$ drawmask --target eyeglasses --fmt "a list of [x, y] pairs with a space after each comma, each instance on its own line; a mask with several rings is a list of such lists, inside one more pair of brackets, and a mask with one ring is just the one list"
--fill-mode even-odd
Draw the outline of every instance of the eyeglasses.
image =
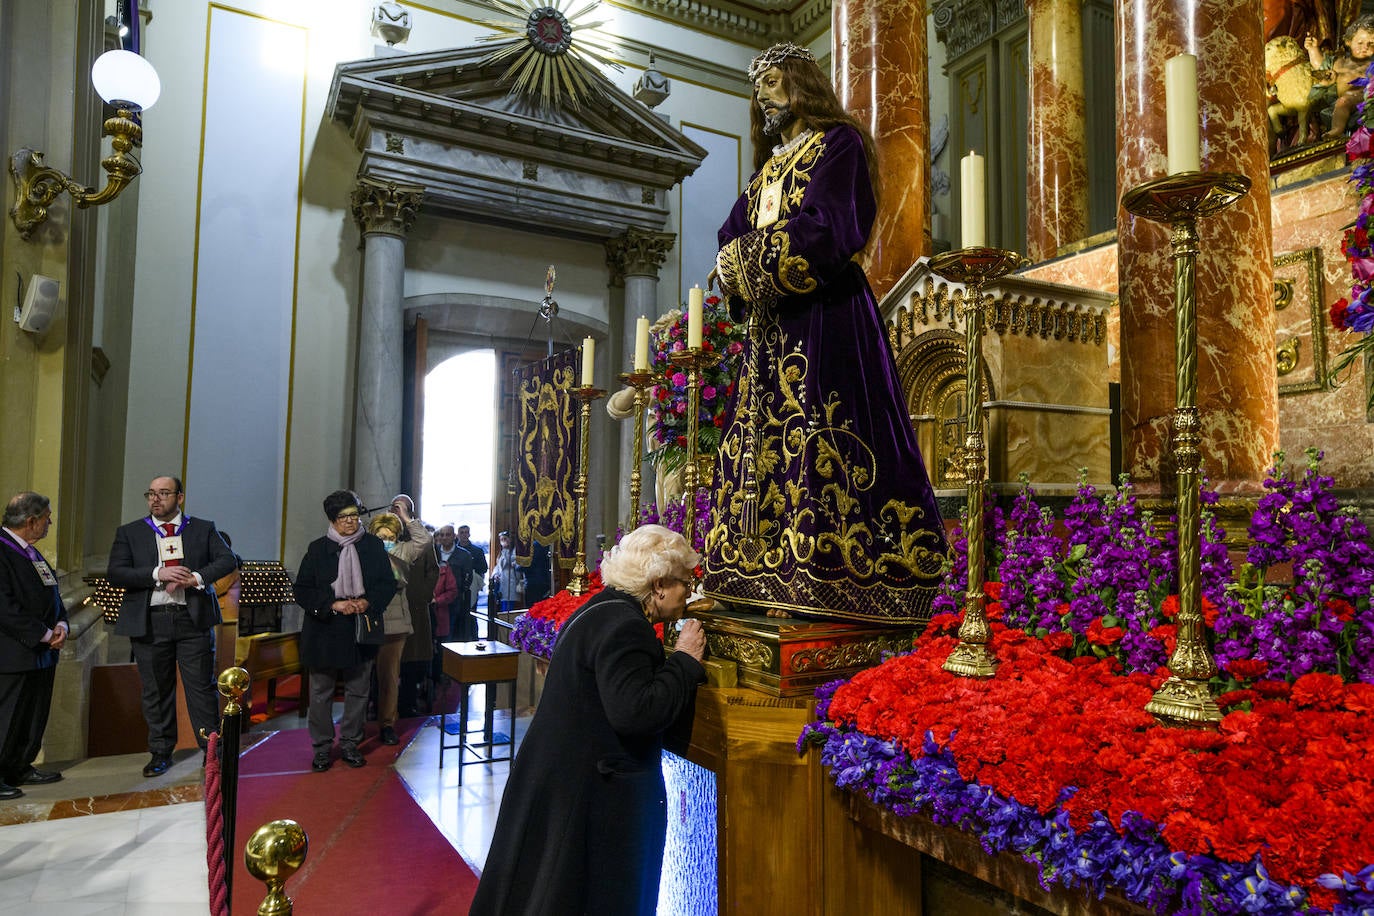
[[159, 490], [148, 490], [143, 494], [146, 500], [162, 499], [172, 497], [178, 495], [177, 491]]
[[356, 509], [350, 509], [348, 510], [343, 510], [336, 515], [336, 520], [357, 520], [361, 513]]

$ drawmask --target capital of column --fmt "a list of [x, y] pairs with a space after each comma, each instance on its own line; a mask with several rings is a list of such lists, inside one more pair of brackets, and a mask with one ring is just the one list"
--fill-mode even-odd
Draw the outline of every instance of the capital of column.
[[659, 270], [676, 240], [675, 233], [657, 232], [630, 227], [624, 235], [610, 239], [604, 243], [607, 255], [607, 264], [611, 270], [611, 286], [622, 286], [627, 275], [647, 275], [657, 279]]
[[378, 233], [404, 237], [412, 226], [424, 195], [424, 187], [391, 181], [383, 181], [361, 177], [351, 194], [351, 212], [363, 235]]

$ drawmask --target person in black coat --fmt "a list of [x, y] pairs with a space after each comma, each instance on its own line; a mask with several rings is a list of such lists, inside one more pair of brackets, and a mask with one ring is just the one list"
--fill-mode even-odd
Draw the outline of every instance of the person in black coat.
[[308, 726], [314, 753], [311, 767], [318, 772], [330, 769], [335, 734], [331, 711], [336, 681], [343, 680], [345, 687], [344, 711], [339, 730], [339, 756], [351, 767], [362, 767], [366, 762], [358, 747], [363, 737], [372, 671], [378, 645], [359, 642], [359, 615], [365, 615], [367, 628], [381, 634], [383, 612], [398, 588], [383, 541], [362, 529], [360, 521], [361, 503], [355, 492], [339, 489], [325, 498], [322, 505], [330, 524], [325, 536], [311, 542], [299, 566], [294, 588], [296, 603], [305, 611], [300, 638], [301, 664], [309, 670]]
[[17, 787], [23, 784], [42, 784], [60, 781], [61, 773], [38, 770], [31, 765], [39, 752], [48, 717], [58, 655], [68, 633], [67, 615], [54, 573], [34, 544], [48, 533], [52, 515], [47, 497], [24, 491], [14, 496], [5, 507], [0, 542], [0, 740], [0, 799], [20, 798], [24, 793]]
[[685, 620], [675, 650], [668, 658], [652, 624], [677, 620], [684, 611], [698, 557], [679, 534], [657, 525], [645, 525], [626, 536], [606, 557], [600, 570], [607, 588], [578, 609], [561, 628], [552, 656], [541, 701], [511, 768], [488, 856], [470, 912], [474, 916], [573, 916], [650, 916], [655, 912], [666, 833], [666, 790], [660, 762], [664, 733], [690, 715], [695, 691], [704, 674], [705, 638], [699, 620]]
[[201, 735], [219, 731], [219, 699], [215, 661], [215, 628], [223, 619], [213, 584], [235, 569], [238, 561], [211, 521], [183, 514], [185, 492], [178, 477], [155, 477], [144, 494], [150, 513], [117, 529], [109, 555], [107, 579], [124, 592], [115, 634], [128, 637], [140, 677], [142, 710], [148, 726], [149, 763], [143, 769], [144, 777], [158, 777], [169, 769], [178, 738], [176, 714], [176, 675], [179, 669], [192, 731], [203, 752], [208, 740]]

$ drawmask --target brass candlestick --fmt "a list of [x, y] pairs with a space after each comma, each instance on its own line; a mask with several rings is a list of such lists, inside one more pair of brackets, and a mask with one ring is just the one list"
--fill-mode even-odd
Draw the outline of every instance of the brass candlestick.
[[1196, 229], [1197, 218], [1216, 214], [1247, 194], [1251, 183], [1246, 176], [1231, 173], [1185, 172], [1146, 182], [1125, 193], [1121, 205], [1132, 214], [1171, 226], [1176, 322], [1176, 405], [1173, 416], [1177, 490], [1179, 605], [1177, 643], [1169, 662], [1170, 676], [1144, 708], [1166, 725], [1213, 726], [1223, 718], [1207, 685], [1218, 669], [1204, 637], [1200, 585], [1200, 502], [1201, 426], [1197, 403], [1197, 334], [1195, 276], [1199, 239]]
[[633, 454], [630, 481], [631, 516], [628, 527], [628, 532], [638, 528], [641, 522], [642, 468], [644, 457], [644, 434], [645, 416], [648, 400], [647, 392], [654, 377], [648, 370], [636, 371], [621, 373], [618, 377], [621, 382], [634, 388], [636, 392], [635, 397], [632, 449]]
[[581, 403], [578, 474], [575, 489], [575, 529], [576, 547], [575, 562], [567, 590], [574, 596], [584, 595], [589, 589], [589, 572], [586, 562], [587, 510], [590, 420], [592, 402], [606, 396], [606, 391], [592, 386], [582, 386], [570, 389], [570, 393]]
[[986, 478], [986, 450], [983, 431], [984, 411], [981, 393], [983, 313], [982, 289], [984, 284], [1006, 274], [1027, 262], [1015, 252], [995, 248], [967, 247], [936, 255], [930, 262], [930, 269], [938, 275], [967, 286], [964, 301], [966, 365], [966, 433], [963, 454], [968, 509], [967, 538], [968, 583], [964, 601], [965, 615], [958, 634], [960, 641], [944, 663], [943, 669], [959, 676], [984, 678], [994, 676], [999, 662], [987, 645], [990, 631], [984, 609], [984, 586], [985, 570], [983, 520], [983, 500]]
[[696, 495], [700, 485], [700, 471], [698, 460], [699, 417], [701, 406], [701, 371], [719, 362], [720, 357], [718, 353], [698, 347], [688, 349], [671, 354], [670, 358], [674, 365], [687, 370], [688, 415], [687, 454], [683, 472], [685, 521], [684, 534], [690, 544], [695, 544], [696, 522]]

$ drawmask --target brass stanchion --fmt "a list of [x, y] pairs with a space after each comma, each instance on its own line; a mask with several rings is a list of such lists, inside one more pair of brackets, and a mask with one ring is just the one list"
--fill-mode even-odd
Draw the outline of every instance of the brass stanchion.
[[1140, 217], [1171, 225], [1176, 321], [1176, 400], [1173, 445], [1177, 469], [1179, 610], [1176, 648], [1169, 660], [1170, 676], [1144, 708], [1164, 724], [1205, 727], [1215, 725], [1223, 718], [1207, 685], [1218, 669], [1205, 640], [1200, 587], [1200, 501], [1201, 427], [1197, 404], [1197, 331], [1195, 282], [1196, 260], [1199, 249], [1196, 219], [1220, 212], [1248, 193], [1251, 183], [1247, 177], [1234, 173], [1184, 172], [1143, 183], [1123, 195], [1122, 207]]
[[287, 818], [270, 822], [257, 829], [245, 845], [244, 860], [250, 874], [267, 885], [268, 893], [257, 910], [258, 916], [292, 916], [294, 902], [284, 894], [284, 885], [303, 865], [308, 853], [308, 836], [299, 823]]
[[235, 844], [239, 755], [245, 709], [240, 702], [251, 686], [251, 675], [243, 667], [230, 667], [221, 672], [217, 680], [217, 690], [226, 700], [221, 719], [221, 740], [219, 744], [221, 809], [223, 814], [222, 829], [224, 844], [225, 882], [227, 899], [232, 907], [233, 883], [233, 863]]
[[644, 439], [645, 417], [648, 399], [647, 392], [654, 377], [649, 371], [634, 371], [619, 374], [619, 380], [635, 389], [634, 416], [632, 451], [632, 467], [630, 480], [631, 516], [627, 530], [632, 531], [638, 528], [641, 523], [642, 469], [644, 457]]
[[1019, 254], [1008, 250], [980, 247], [968, 247], [940, 254], [931, 259], [930, 268], [935, 274], [967, 286], [964, 299], [966, 375], [966, 432], [963, 461], [967, 485], [967, 553], [968, 583], [964, 602], [965, 616], [958, 633], [960, 641], [943, 664], [943, 669], [959, 676], [984, 678], [994, 676], [999, 662], [987, 645], [990, 631], [984, 609], [984, 582], [985, 576], [983, 499], [986, 480], [986, 449], [983, 431], [984, 411], [981, 391], [983, 314], [982, 288], [985, 283], [1003, 276], [1026, 262]]
[[576, 557], [571, 578], [567, 587], [570, 594], [577, 596], [585, 594], [589, 589], [589, 572], [586, 561], [587, 504], [590, 425], [591, 406], [592, 402], [605, 396], [606, 391], [592, 386], [582, 386], [570, 389], [570, 393], [581, 403], [578, 476], [575, 491], [575, 521]]
[[700, 347], [687, 349], [671, 354], [670, 359], [677, 366], [687, 370], [687, 383], [688, 403], [687, 408], [688, 428], [686, 448], [687, 454], [683, 472], [684, 496], [684, 535], [690, 544], [695, 544], [696, 520], [696, 496], [701, 484], [701, 471], [698, 459], [699, 418], [701, 407], [701, 371], [719, 362], [721, 356], [713, 351], [707, 351]]

